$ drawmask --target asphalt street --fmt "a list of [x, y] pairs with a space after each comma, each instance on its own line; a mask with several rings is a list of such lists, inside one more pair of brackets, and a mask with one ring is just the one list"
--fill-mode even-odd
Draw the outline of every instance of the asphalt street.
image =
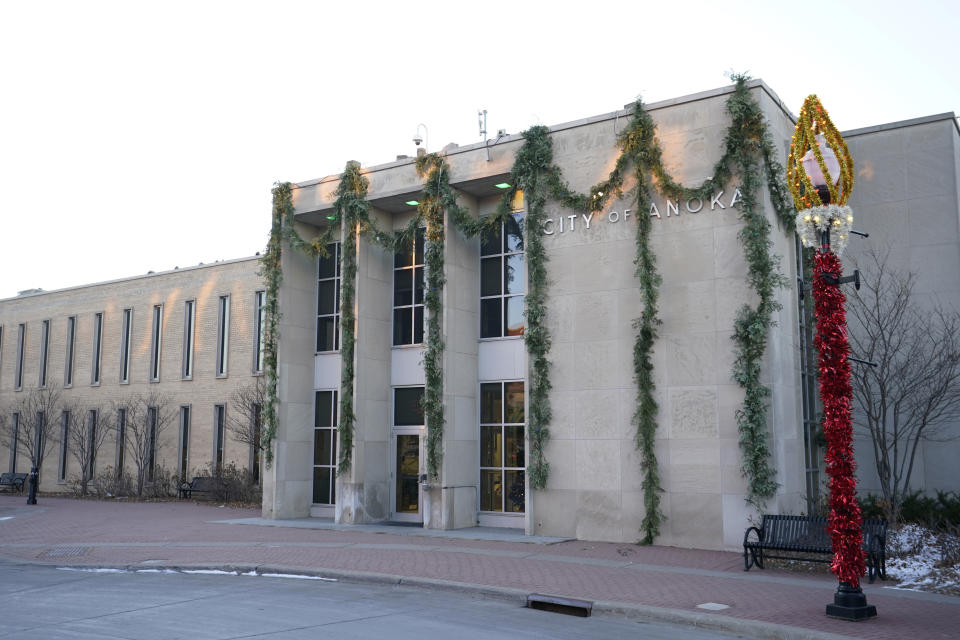
[[392, 640], [446, 638], [461, 640], [496, 638], [527, 639], [622, 638], [660, 640], [682, 638], [696, 640], [730, 639], [738, 636], [659, 623], [653, 623], [602, 615], [584, 618], [527, 609], [510, 602], [462, 593], [402, 586], [364, 585], [316, 579], [254, 575], [229, 575], [201, 572], [78, 570], [0, 563], [0, 638], [37, 640], [173, 639], [210, 640], [257, 638], [293, 640], [323, 637], [343, 639], [388, 638]]

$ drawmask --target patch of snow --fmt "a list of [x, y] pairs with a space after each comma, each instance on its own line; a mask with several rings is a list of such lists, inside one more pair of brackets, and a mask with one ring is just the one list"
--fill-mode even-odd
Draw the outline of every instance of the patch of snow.
[[57, 570], [82, 572], [103, 573], [127, 573], [128, 571], [123, 569], [109, 568], [92, 568], [70, 567], [57, 567]]
[[236, 571], [213, 570], [200, 569], [194, 570], [185, 570], [180, 571], [185, 574], [195, 574], [218, 575], [238, 575]]
[[316, 580], [322, 581], [337, 582], [337, 579], [297, 574], [266, 573], [259, 574], [264, 577], [283, 578], [297, 579]]

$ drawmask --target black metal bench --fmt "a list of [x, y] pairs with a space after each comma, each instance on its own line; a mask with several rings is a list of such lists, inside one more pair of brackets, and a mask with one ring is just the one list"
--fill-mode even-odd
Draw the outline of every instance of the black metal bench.
[[9, 491], [14, 491], [21, 494], [28, 474], [24, 473], [2, 473], [0, 476], [0, 487], [4, 488], [9, 487]]
[[209, 476], [196, 476], [189, 482], [182, 482], [177, 493], [179, 498], [191, 499], [195, 493], [206, 494], [214, 494], [220, 489], [220, 483], [217, 478]]
[[[764, 558], [797, 559], [819, 562], [831, 562], [833, 555], [832, 543], [827, 530], [827, 518], [789, 515], [763, 515], [760, 528], [750, 526], [745, 532], [743, 545], [745, 572], [755, 565], [763, 569]], [[878, 576], [882, 581], [887, 579], [885, 567], [885, 548], [887, 529], [887, 520], [864, 519], [863, 524], [863, 534], [869, 582], [873, 583]], [[769, 552], [791, 552], [792, 555], [775, 555]], [[755, 539], [750, 540], [752, 532]]]

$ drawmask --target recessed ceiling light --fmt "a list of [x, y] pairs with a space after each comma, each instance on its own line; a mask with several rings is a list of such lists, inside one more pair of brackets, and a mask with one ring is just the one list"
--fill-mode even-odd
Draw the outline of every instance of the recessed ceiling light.
[[417, 200], [409, 200], [404, 203], [411, 206], [415, 206], [419, 205], [419, 202]]
[[334, 215], [329, 215], [325, 217], [330, 221], [334, 221], [338, 218]]
[[494, 185], [497, 188], [502, 189], [506, 189], [511, 187], [512, 186], [508, 183], [505, 182]]

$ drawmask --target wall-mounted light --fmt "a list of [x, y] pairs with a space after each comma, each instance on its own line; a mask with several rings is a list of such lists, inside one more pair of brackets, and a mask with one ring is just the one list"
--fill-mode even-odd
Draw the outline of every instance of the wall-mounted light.
[[511, 187], [510, 183], [503, 182], [495, 185], [494, 184], [495, 188], [502, 189], [507, 189]]
[[416, 200], [408, 200], [410, 201], [406, 201], [405, 204], [411, 206], [415, 206], [419, 205], [419, 202]]

